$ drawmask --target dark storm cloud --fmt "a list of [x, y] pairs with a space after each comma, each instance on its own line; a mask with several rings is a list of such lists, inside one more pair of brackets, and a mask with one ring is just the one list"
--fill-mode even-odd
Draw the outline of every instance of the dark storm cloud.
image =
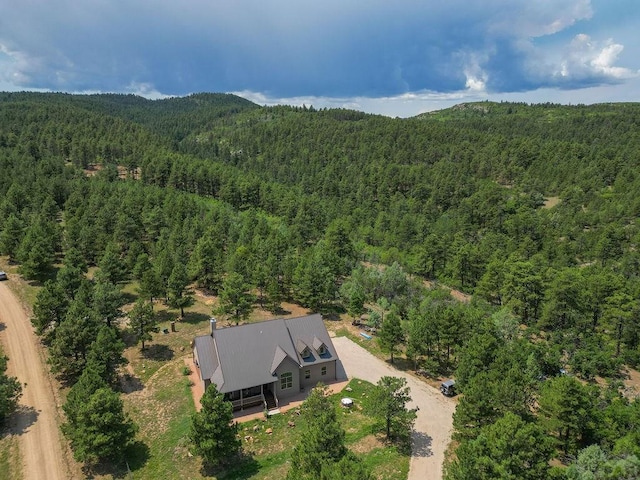
[[153, 91], [177, 95], [200, 91], [249, 91], [271, 96], [382, 97], [424, 91], [449, 93], [463, 91], [516, 92], [548, 87], [564, 88], [617, 83], [637, 73], [616, 64], [624, 46], [603, 35], [593, 39], [579, 28], [586, 22], [594, 22], [594, 9], [588, 0], [523, 1], [519, 0], [451, 1], [415, 0], [352, 2], [329, 0], [318, 2], [284, 0], [267, 2], [250, 0], [226, 1], [207, 0], [173, 1], [60, 0], [56, 2], [0, 0], [0, 86], [71, 91]]

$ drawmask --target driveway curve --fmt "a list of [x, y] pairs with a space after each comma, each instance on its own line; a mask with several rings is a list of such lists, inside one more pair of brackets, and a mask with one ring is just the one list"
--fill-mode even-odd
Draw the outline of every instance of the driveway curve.
[[345, 373], [348, 378], [359, 378], [375, 384], [382, 376], [392, 376], [405, 378], [411, 390], [412, 403], [408, 404], [410, 408], [419, 408], [412, 436], [412, 453], [408, 480], [440, 480], [443, 475], [444, 454], [450, 442], [453, 428], [452, 419], [455, 408], [455, 401], [445, 397], [436, 389], [409, 374], [397, 370], [392, 367], [346, 337], [333, 337], [332, 341], [340, 358]]
[[18, 436], [22, 463], [22, 480], [65, 480], [72, 478], [66, 464], [63, 450], [53, 387], [47, 373], [48, 369], [44, 361], [42, 350], [23, 307], [4, 281], [0, 286], [0, 336], [3, 343], [5, 355], [9, 357], [8, 374], [16, 377], [23, 386], [23, 394], [20, 400], [18, 410], [12, 417], [9, 425], [12, 433]]

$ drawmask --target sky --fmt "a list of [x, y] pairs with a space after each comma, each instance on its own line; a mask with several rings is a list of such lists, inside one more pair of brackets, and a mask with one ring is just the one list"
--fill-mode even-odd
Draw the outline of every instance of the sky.
[[262, 105], [285, 104], [345, 108], [392, 116], [407, 117], [464, 102], [486, 100], [537, 103], [589, 104], [640, 100], [640, 0], [333, 0], [170, 0], [0, 0], [0, 91], [34, 90], [79, 93], [113, 92], [139, 94], [151, 99], [202, 92], [228, 92], [237, 94]]

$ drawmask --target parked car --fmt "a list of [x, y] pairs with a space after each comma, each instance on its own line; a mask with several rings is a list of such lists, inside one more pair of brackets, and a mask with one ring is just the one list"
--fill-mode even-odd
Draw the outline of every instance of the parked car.
[[8, 280], [8, 276], [7, 276], [6, 272], [2, 271], [0, 271], [0, 281], [4, 280]]
[[450, 379], [443, 382], [442, 383], [440, 387], [440, 391], [441, 391], [443, 395], [451, 397], [456, 395], [455, 380]]

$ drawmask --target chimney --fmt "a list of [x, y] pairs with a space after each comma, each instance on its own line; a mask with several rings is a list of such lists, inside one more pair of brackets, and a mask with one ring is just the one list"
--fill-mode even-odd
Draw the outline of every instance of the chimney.
[[214, 330], [216, 330], [216, 327], [217, 321], [215, 317], [211, 317], [210, 320], [210, 333], [213, 337]]

